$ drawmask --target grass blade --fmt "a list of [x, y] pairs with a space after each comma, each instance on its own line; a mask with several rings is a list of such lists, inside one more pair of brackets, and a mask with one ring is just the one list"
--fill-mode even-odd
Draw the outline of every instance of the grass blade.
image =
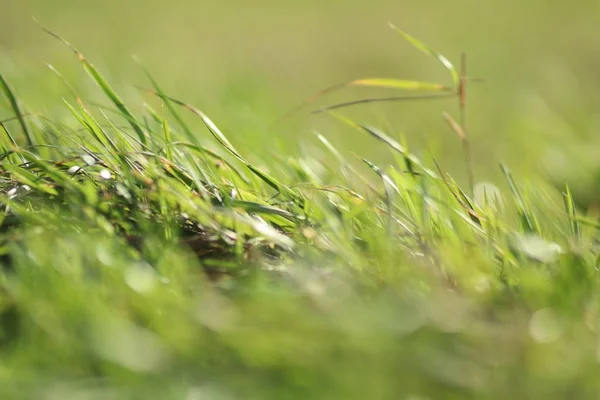
[[[1, 73], [0, 74], [0, 89], [4, 94], [10, 103], [12, 109], [16, 116], [23, 131], [26, 141], [29, 146], [33, 145], [36, 143], [30, 130], [25, 120], [24, 115], [19, 104], [19, 103], [10, 86]], [[12, 139], [13, 143], [15, 139], [9, 138]]]
[[303, 108], [313, 103], [322, 97], [330, 93], [349, 87], [360, 87], [383, 88], [412, 91], [451, 92], [453, 89], [443, 85], [436, 83], [408, 80], [402, 80], [390, 78], [363, 78], [328, 87], [318, 92], [302, 103], [285, 114], [281, 119], [285, 119], [294, 114]]
[[407, 80], [390, 79], [380, 78], [368, 78], [364, 79], [359, 79], [347, 83], [346, 86], [357, 86], [379, 88], [384, 88], [417, 91], [451, 91], [449, 87], [436, 83]]
[[14, 147], [14, 149], [19, 149], [19, 147], [16, 141], [12, 135], [8, 130], [2, 121], [1, 123], [0, 121], [0, 129], [5, 135], [8, 140], [7, 144]]
[[398, 102], [407, 101], [422, 100], [445, 99], [454, 98], [455, 96], [451, 94], [430, 94], [432, 95], [410, 96], [380, 97], [381, 98], [368, 98], [351, 101], [347, 102], [339, 103], [328, 106], [322, 107], [316, 110], [312, 111], [312, 113], [321, 113], [329, 110], [333, 110], [347, 107], [356, 105], [372, 103], [389, 102]]
[[77, 56], [79, 60], [82, 64], [84, 69], [96, 84], [118, 109], [123, 116], [130, 124], [137, 135], [140, 141], [143, 145], [147, 145], [147, 139], [140, 123], [135, 118], [118, 95], [112, 88], [98, 70], [86, 58], [80, 51], [69, 42], [57, 34], [42, 26], [38, 21], [34, 19], [38, 26], [47, 33], [60, 41], [73, 51]]
[[185, 147], [195, 151], [198, 153], [205, 154], [218, 161], [223, 163], [232, 170], [233, 170], [238, 177], [245, 183], [249, 183], [248, 177], [245, 175], [237, 168], [223, 157], [215, 152], [205, 147], [185, 142], [169, 142], [159, 151], [159, 155], [163, 151], [167, 152], [169, 147]]
[[500, 165], [503, 173], [508, 183], [509, 187], [514, 199], [520, 216], [522, 221], [523, 226], [527, 231], [535, 233], [539, 235], [540, 233], [539, 226], [536, 219], [529, 211], [526, 206], [522, 196], [514, 180], [510, 171], [503, 162]]
[[280, 216], [290, 220], [294, 220], [300, 218], [294, 214], [279, 208], [267, 205], [254, 202], [238, 200], [234, 200], [231, 204], [232, 207], [244, 209], [246, 212], [259, 214], [274, 215]]
[[134, 57], [134, 60], [139, 64], [147, 78], [152, 85], [155, 91], [163, 96], [164, 101], [165, 105], [169, 111], [183, 130], [187, 137], [189, 141], [194, 141], [195, 137], [183, 119], [172, 104], [168, 97], [151, 74], [142, 64], [138, 59]]
[[357, 123], [339, 114], [329, 111], [328, 114], [350, 126], [363, 132], [365, 132], [382, 142], [408, 160], [413, 164], [421, 168], [425, 174], [434, 179], [439, 179], [436, 173], [424, 166], [422, 162], [417, 157], [410, 153], [401, 145], [396, 141], [388, 136], [384, 133], [375, 128], [360, 124]]
[[455, 85], [457, 88], [460, 82], [460, 77], [458, 72], [451, 62], [444, 56], [429, 46], [422, 42], [417, 39], [406, 32], [396, 27], [394, 24], [390, 23], [390, 27], [399, 34], [413, 46], [418, 49], [424, 53], [437, 59], [451, 74], [454, 85]]
[[111, 139], [103, 130], [95, 120], [81, 107], [81, 113], [77, 111], [74, 107], [65, 100], [63, 101], [66, 107], [82, 126], [86, 128], [101, 146], [106, 150], [116, 153], [119, 151], [116, 145]]
[[580, 229], [578, 221], [577, 216], [574, 200], [569, 186], [567, 182], [565, 182], [565, 190], [563, 193], [564, 206], [568, 216], [571, 230], [571, 233], [579, 239], [580, 237]]
[[187, 103], [185, 103], [153, 90], [149, 90], [148, 92], [187, 109], [194, 114], [201, 118], [201, 119], [212, 135], [225, 149], [241, 162], [246, 165], [246, 167], [266, 183], [279, 193], [283, 193], [295, 200], [302, 202], [300, 195], [265, 172], [256, 167], [245, 159], [231, 143], [227, 138], [207, 115], [195, 107]]
[[385, 198], [388, 214], [388, 224], [387, 228], [389, 234], [392, 234], [393, 226], [393, 205], [394, 191], [397, 195], [400, 193], [399, 189], [392, 179], [373, 163], [363, 158], [362, 161], [378, 175], [382, 180], [384, 184]]

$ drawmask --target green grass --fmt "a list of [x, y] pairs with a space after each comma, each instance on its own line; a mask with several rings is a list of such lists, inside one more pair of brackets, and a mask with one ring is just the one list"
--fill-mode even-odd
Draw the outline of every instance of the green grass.
[[254, 157], [252, 148], [238, 146], [200, 109], [171, 97], [150, 74], [143, 106], [127, 104], [86, 56], [72, 48], [91, 80], [107, 98], [101, 105], [75, 93], [60, 105], [70, 116], [39, 113], [23, 104], [4, 75], [0, 76], [1, 105], [11, 116], [2, 123], [0, 184], [2, 269], [0, 275], [0, 391], [2, 398], [79, 399], [278, 399], [295, 398], [367, 399], [466, 399], [597, 398], [600, 392], [599, 316], [598, 225], [592, 208], [578, 206], [569, 182], [555, 189], [543, 181], [524, 182], [504, 164], [499, 165], [506, 182], [498, 185], [477, 183], [477, 168], [472, 164], [464, 95], [469, 81], [464, 71], [424, 44], [401, 32], [417, 48], [438, 60], [449, 73], [448, 82], [431, 84], [373, 78], [355, 80], [346, 85], [382, 86], [409, 90], [420, 100], [421, 89], [453, 97], [458, 105], [457, 116], [446, 114], [449, 130], [463, 145], [468, 184], [461, 186], [430, 157], [419, 157], [405, 142], [375, 126], [346, 117], [342, 105], [320, 110], [341, 127], [349, 127], [389, 152], [390, 163], [344, 151], [325, 131], [317, 134], [297, 153], [279, 154], [272, 140], [255, 143], [267, 157]]

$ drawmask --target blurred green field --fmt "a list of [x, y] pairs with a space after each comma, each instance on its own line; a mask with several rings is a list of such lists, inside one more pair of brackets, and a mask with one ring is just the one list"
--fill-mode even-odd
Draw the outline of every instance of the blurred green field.
[[[519, 1], [284, 1], [2, 0], [0, 7], [0, 360], [0, 399], [356, 399], [597, 399], [600, 393], [600, 257], [598, 211], [600, 101], [599, 2]], [[458, 119], [457, 100], [368, 104], [340, 110], [344, 116], [382, 129], [389, 137], [310, 110], [342, 101], [399, 94], [389, 89], [350, 88], [327, 95], [283, 120], [287, 112], [323, 88], [357, 78], [380, 77], [451, 83], [449, 73], [387, 26], [390, 21], [458, 63], [463, 50], [468, 56], [468, 75], [483, 80], [469, 84], [467, 118], [476, 181], [496, 184], [469, 187], [461, 142], [441, 116], [445, 110]], [[81, 49], [110, 83], [110, 87], [64, 45], [35, 25], [31, 16]], [[153, 87], [133, 55], [145, 66], [167, 94], [196, 106], [213, 120], [189, 106], [139, 89]], [[83, 99], [78, 99], [44, 63], [51, 64]], [[126, 101], [124, 106], [113, 95], [111, 87]]]
[[[5, 0], [0, 28], [1, 68], [28, 104], [52, 108], [67, 91], [42, 64], [49, 61], [81, 88], [88, 84], [78, 65], [61, 44], [46, 35], [31, 21], [31, 15], [75, 44], [106, 73], [111, 83], [131, 98], [138, 96], [133, 84], [148, 85], [131, 56], [135, 54], [155, 74], [167, 92], [196, 105], [222, 123], [238, 143], [251, 144], [253, 151], [260, 151], [260, 142], [275, 139], [286, 145], [296, 145], [299, 140], [311, 141], [311, 130], [325, 131], [350, 151], [359, 149], [369, 156], [380, 155], [365, 139], [331, 125], [326, 116], [311, 117], [306, 109], [289, 122], [272, 127], [271, 123], [311, 94], [333, 84], [362, 77], [394, 77], [435, 81], [448, 79], [438, 65], [411, 48], [387, 27], [387, 22], [393, 22], [457, 62], [461, 51], [469, 53], [469, 75], [487, 80], [472, 87], [469, 106], [469, 127], [474, 138], [475, 160], [484, 178], [497, 178], [497, 160], [504, 159], [517, 169], [527, 165], [527, 174], [549, 157], [547, 149], [577, 148], [566, 155], [569, 160], [594, 158], [585, 153], [590, 141], [597, 141], [599, 99], [600, 39], [596, 31], [600, 5], [595, 1], [579, 1], [576, 7], [557, 1], [442, 1], [402, 2], [385, 0], [361, 1], [182, 1], [85, 1]], [[453, 102], [430, 104], [393, 104], [356, 107], [346, 112], [407, 137], [413, 148], [427, 155], [428, 150], [454, 172], [460, 147], [440, 117], [441, 111], [455, 109]], [[388, 91], [353, 89], [321, 101], [325, 103], [376, 95], [394, 95]]]

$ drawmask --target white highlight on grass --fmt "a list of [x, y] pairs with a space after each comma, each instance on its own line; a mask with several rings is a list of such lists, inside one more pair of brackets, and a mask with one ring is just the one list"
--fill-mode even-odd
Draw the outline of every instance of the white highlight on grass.
[[145, 263], [140, 262], [125, 269], [124, 275], [124, 279], [127, 285], [135, 291], [141, 294], [149, 293], [155, 286], [157, 282], [157, 274], [151, 266]]
[[554, 261], [564, 252], [560, 245], [556, 243], [547, 241], [536, 235], [529, 234], [521, 236], [517, 240], [517, 245], [519, 250], [526, 256], [537, 261], [544, 263], [549, 263]]
[[109, 170], [105, 169], [103, 169], [100, 173], [100, 177], [106, 180], [111, 179], [112, 175]]
[[134, 372], [155, 372], [165, 366], [169, 355], [167, 350], [160, 337], [148, 330], [137, 326], [128, 320], [113, 318], [102, 318], [97, 323], [92, 333], [93, 347], [96, 353], [104, 359], [115, 363]]
[[565, 329], [564, 325], [558, 315], [550, 308], [544, 308], [535, 312], [530, 319], [529, 324], [529, 333], [533, 340], [538, 343], [550, 343], [559, 339], [563, 334]]
[[15, 187], [11, 189], [7, 192], [7, 197], [8, 195], [9, 199], [13, 199], [20, 195], [24, 194], [24, 192], [28, 192], [32, 190], [31, 189], [28, 185], [20, 185], [22, 186]]
[[87, 155], [82, 155], [81, 158], [88, 166], [92, 166], [95, 165], [96, 161], [95, 160], [92, 156], [85, 154]]

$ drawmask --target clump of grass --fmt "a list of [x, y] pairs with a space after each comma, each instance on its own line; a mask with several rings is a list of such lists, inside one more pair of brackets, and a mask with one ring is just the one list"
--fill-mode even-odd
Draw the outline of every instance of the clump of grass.
[[[567, 185], [562, 207], [540, 190], [526, 190], [503, 164], [508, 190], [475, 181], [466, 123], [466, 60], [459, 73], [448, 59], [406, 33], [395, 28], [412, 45], [441, 63], [450, 73], [451, 85], [373, 78], [356, 80], [340, 86], [373, 86], [421, 92], [457, 99], [459, 118], [444, 116], [464, 146], [470, 188], [462, 189], [437, 163], [421, 160], [396, 139], [377, 128], [349, 119], [338, 112], [345, 106], [391, 98], [360, 100], [319, 109], [347, 126], [369, 135], [396, 155], [396, 163], [386, 166], [359, 156], [368, 169], [362, 172], [322, 133], [315, 143], [332, 156], [325, 162], [308, 153], [259, 167], [249, 154], [243, 154], [204, 112], [165, 93], [147, 71], [151, 86], [144, 116], [135, 115], [89, 60], [68, 43], [89, 75], [112, 105], [98, 107], [80, 97], [63, 102], [72, 120], [64, 124], [25, 109], [2, 76], [0, 87], [14, 118], [2, 123], [0, 185], [2, 270], [0, 274], [0, 353], [4, 361], [0, 374], [3, 398], [272, 398], [560, 398], [566, 395], [591, 399], [597, 394], [598, 272], [597, 224], [579, 211]], [[192, 112], [199, 123], [186, 123], [180, 112]], [[430, 94], [397, 97], [392, 100], [430, 99]]]

